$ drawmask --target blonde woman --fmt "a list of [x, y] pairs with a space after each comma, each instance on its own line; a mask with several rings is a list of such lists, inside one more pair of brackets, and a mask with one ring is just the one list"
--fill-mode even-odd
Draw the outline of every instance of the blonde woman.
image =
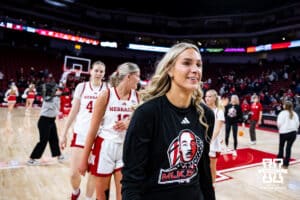
[[[283, 159], [283, 168], [288, 168], [291, 155], [291, 152], [292, 146], [296, 138], [297, 133], [299, 126], [299, 120], [298, 116], [293, 110], [293, 103], [290, 101], [285, 101], [283, 106], [284, 110], [280, 112], [277, 118], [277, 124], [279, 132], [279, 151], [277, 157]], [[285, 157], [284, 154], [284, 146], [285, 148]]]
[[258, 97], [255, 93], [252, 97], [252, 101], [253, 100], [250, 106], [250, 113], [249, 111], [250, 117], [250, 125], [249, 129], [250, 137], [250, 144], [255, 145], [256, 143], [256, 127], [261, 124], [262, 117], [262, 113], [263, 109], [262, 105], [259, 101], [259, 95]]
[[213, 110], [215, 117], [215, 122], [213, 134], [211, 141], [209, 154], [210, 158], [211, 174], [212, 172], [213, 183], [215, 183], [216, 177], [216, 168], [217, 160], [221, 153], [224, 149], [224, 126], [225, 120], [224, 113], [224, 109], [220, 103], [219, 101], [220, 101], [217, 93], [215, 90], [211, 89], [206, 92], [205, 97], [205, 101], [207, 106]]
[[124, 165], [122, 159], [124, 138], [130, 117], [133, 111], [133, 107], [137, 105], [139, 101], [138, 95], [136, 91], [140, 78], [140, 69], [135, 63], [127, 62], [118, 66], [117, 70], [110, 76], [110, 82], [112, 87], [102, 92], [95, 102], [95, 109], [92, 115], [91, 124], [89, 128], [83, 151], [82, 157], [79, 162], [79, 171], [83, 176], [88, 169], [95, 178], [96, 194], [97, 199], [101, 200], [108, 199], [108, 192], [112, 175], [114, 176], [116, 191], [116, 199], [121, 200], [121, 183], [122, 175], [121, 170]]
[[241, 123], [243, 119], [243, 115], [241, 107], [239, 101], [239, 97], [236, 95], [232, 95], [230, 99], [230, 100], [229, 104], [225, 106], [225, 130], [225, 143], [228, 150], [229, 139], [231, 128], [232, 128], [233, 137], [234, 141], [234, 148], [232, 154], [233, 156], [237, 156], [237, 151], [238, 141], [237, 137], [238, 129], [238, 123]]
[[178, 43], [169, 49], [169, 50], [160, 61], [157, 66], [156, 71], [145, 91], [141, 91], [142, 99], [144, 103], [137, 107], [131, 119], [126, 135], [123, 156], [124, 166], [122, 170], [123, 175], [122, 184], [122, 192], [123, 200], [130, 200], [134, 199], [147, 200], [153, 199], [157, 200], [174, 199], [178, 200], [195, 199], [204, 199], [208, 200], [215, 199], [208, 157], [210, 139], [212, 135], [214, 123], [214, 114], [207, 106], [202, 103], [203, 95], [200, 85], [202, 74], [202, 59], [198, 47], [189, 43]]

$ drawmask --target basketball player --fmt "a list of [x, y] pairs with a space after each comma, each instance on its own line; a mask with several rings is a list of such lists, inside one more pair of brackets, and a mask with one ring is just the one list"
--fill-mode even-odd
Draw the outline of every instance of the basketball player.
[[88, 158], [92, 149], [92, 154], [89, 161], [91, 173], [95, 176], [96, 193], [97, 199], [102, 200], [107, 199], [106, 191], [108, 190], [112, 174], [114, 174], [117, 200], [121, 200], [121, 186], [120, 182], [122, 177], [121, 170], [123, 166], [122, 156], [124, 139], [126, 130], [129, 123], [130, 117], [133, 111], [133, 107], [138, 104], [138, 95], [136, 91], [138, 82], [140, 81], [140, 68], [134, 63], [127, 62], [118, 66], [117, 70], [110, 76], [110, 82], [113, 87], [105, 91], [103, 91], [96, 101], [95, 110], [92, 117], [91, 124], [85, 144], [83, 156], [81, 160], [79, 170], [82, 175], [84, 175], [88, 168]]
[[[78, 161], [82, 155], [85, 142], [90, 123], [91, 117], [94, 110], [95, 102], [98, 96], [102, 90], [106, 90], [109, 86], [104, 82], [102, 81], [105, 75], [105, 64], [100, 61], [95, 61], [92, 65], [90, 72], [90, 81], [81, 83], [78, 84], [75, 89], [72, 105], [72, 107], [63, 130], [63, 134], [60, 145], [63, 150], [67, 144], [67, 139], [68, 131], [75, 118], [76, 120], [74, 124], [73, 137], [71, 143], [71, 159], [70, 163], [71, 171], [71, 175], [70, 180], [73, 190], [71, 197], [71, 200], [75, 200], [79, 198], [80, 193], [80, 189], [81, 177], [78, 171], [79, 162]], [[93, 178], [89, 174], [88, 178], [86, 192], [86, 199], [91, 199], [95, 190]]]
[[11, 117], [11, 113], [15, 105], [17, 100], [17, 96], [19, 96], [19, 94], [18, 89], [14, 83], [12, 83], [10, 87], [11, 88], [7, 90], [4, 96], [7, 102], [8, 108], [8, 112], [7, 117]]
[[123, 200], [164, 200], [168, 199], [185, 200], [200, 199], [211, 200], [215, 199], [209, 163], [209, 139], [212, 135], [214, 123], [214, 114], [207, 106], [202, 103], [203, 94], [200, 85], [202, 74], [202, 61], [198, 46], [188, 43], [179, 43], [170, 48], [170, 49], [159, 62], [156, 71], [145, 90], [141, 92], [141, 98], [144, 103], [137, 107], [132, 117], [125, 137], [123, 157], [124, 165], [122, 171], [123, 177], [122, 182], [122, 196]]
[[31, 83], [28, 88], [26, 88], [22, 96], [22, 98], [26, 98], [25, 110], [25, 114], [29, 114], [30, 109], [31, 109], [35, 98], [36, 92], [35, 85], [32, 83]]
[[223, 136], [225, 120], [224, 114], [224, 110], [220, 103], [217, 94], [217, 92], [213, 89], [207, 91], [205, 97], [205, 101], [207, 106], [212, 109], [215, 115], [215, 122], [213, 134], [210, 145], [210, 150], [209, 154], [210, 158], [210, 164], [213, 183], [215, 183], [216, 177], [216, 168], [217, 160], [221, 153], [224, 149], [224, 134]]

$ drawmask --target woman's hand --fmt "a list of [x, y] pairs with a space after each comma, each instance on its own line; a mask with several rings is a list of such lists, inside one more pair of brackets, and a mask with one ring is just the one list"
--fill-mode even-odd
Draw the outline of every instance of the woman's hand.
[[67, 145], [67, 137], [65, 136], [63, 136], [60, 141], [60, 147], [63, 151], [66, 147]]
[[85, 174], [88, 168], [88, 159], [86, 159], [82, 158], [80, 161], [80, 163], [78, 169], [79, 173], [83, 176], [85, 176]]
[[127, 130], [130, 120], [131, 119], [126, 118], [126, 119], [118, 121], [116, 121], [114, 126], [113, 127], [114, 130], [120, 132], [125, 131], [123, 130]]

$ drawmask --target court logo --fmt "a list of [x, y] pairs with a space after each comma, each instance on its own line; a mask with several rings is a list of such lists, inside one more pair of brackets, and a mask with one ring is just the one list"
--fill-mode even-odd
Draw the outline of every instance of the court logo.
[[276, 159], [278, 158], [274, 159], [263, 159], [262, 163], [263, 167], [263, 169], [260, 169], [259, 172], [260, 173], [262, 174], [262, 181], [265, 186], [272, 189], [273, 188], [277, 188], [282, 184], [284, 183], [284, 179], [283, 175], [284, 173], [287, 174], [287, 170], [283, 168], [282, 169], [283, 161], [282, 159]]

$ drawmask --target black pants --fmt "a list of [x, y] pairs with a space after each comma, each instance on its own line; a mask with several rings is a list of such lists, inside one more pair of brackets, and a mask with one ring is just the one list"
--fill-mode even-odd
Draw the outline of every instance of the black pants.
[[253, 142], [257, 141], [256, 140], [256, 127], [257, 121], [253, 120], [250, 120], [250, 125], [249, 129], [250, 135], [250, 140]]
[[238, 143], [237, 139], [238, 125], [237, 123], [233, 123], [233, 124], [227, 122], [225, 125], [225, 142], [226, 146], [228, 146], [230, 133], [231, 129], [232, 126], [232, 128], [234, 143], [234, 150], [238, 149], [237, 148]]
[[45, 149], [48, 142], [49, 142], [52, 157], [59, 156], [61, 155], [56, 125], [55, 122], [55, 118], [52, 118], [41, 116], [38, 121], [38, 126], [40, 138], [40, 141], [37, 143], [32, 152], [30, 158], [35, 159], [40, 159]]
[[[278, 152], [277, 158], [282, 158], [283, 160], [283, 165], [287, 166], [289, 165], [289, 161], [291, 156], [291, 149], [294, 142], [296, 138], [297, 132], [295, 131], [293, 132], [292, 132], [284, 134], [279, 134], [279, 154]], [[283, 157], [284, 152], [284, 147], [286, 142], [285, 157]]]

